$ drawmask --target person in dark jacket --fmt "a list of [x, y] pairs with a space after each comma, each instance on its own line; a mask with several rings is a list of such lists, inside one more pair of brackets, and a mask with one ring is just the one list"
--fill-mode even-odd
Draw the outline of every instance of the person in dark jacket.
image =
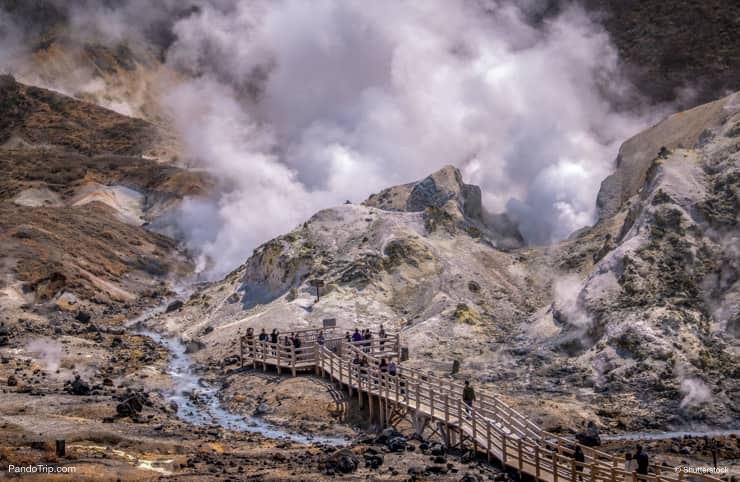
[[260, 333], [258, 339], [260, 342], [264, 342], [268, 341], [268, 335], [265, 330], [264, 328], [263, 328]]
[[382, 353], [384, 350], [384, 346], [386, 341], [387, 335], [384, 329], [384, 327], [381, 323], [378, 335], [379, 341], [379, 348]]
[[463, 393], [462, 392], [463, 397], [463, 401], [466, 406], [466, 410], [469, 414], [471, 409], [476, 398], [475, 392], [473, 388], [470, 384], [469, 380], [465, 380], [464, 384]]
[[[271, 334], [270, 337], [270, 342], [275, 345], [279, 344], [279, 332], [277, 329], [273, 329]], [[273, 346], [272, 349], [272, 355], [275, 356], [277, 355], [276, 351], [278, 346]]]
[[582, 475], [581, 476], [585, 462], [585, 456], [580, 445], [577, 445], [574, 452], [573, 456], [575, 463], [575, 469], [577, 473], [578, 471], [578, 476], [579, 480], [583, 480]]
[[352, 342], [356, 343], [361, 341], [363, 340], [363, 336], [360, 333], [358, 329], [355, 329], [355, 330], [352, 336]]
[[641, 445], [636, 445], [636, 452], [634, 458], [637, 464], [637, 468], [636, 473], [646, 475], [648, 472], [649, 462], [649, 458], [646, 452], [644, 452]]

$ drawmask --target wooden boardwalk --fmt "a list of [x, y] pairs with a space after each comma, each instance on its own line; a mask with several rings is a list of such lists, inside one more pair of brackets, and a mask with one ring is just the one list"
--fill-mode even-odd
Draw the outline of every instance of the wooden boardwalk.
[[[270, 366], [296, 374], [302, 370], [309, 370], [331, 379], [351, 397], [357, 397], [360, 409], [368, 408], [371, 420], [383, 426], [391, 426], [407, 418], [418, 435], [438, 436], [447, 447], [467, 445], [490, 460], [494, 459], [525, 476], [548, 482], [568, 481], [607, 482], [660, 482], [689, 480], [715, 482], [721, 480], [708, 475], [676, 473], [673, 469], [653, 465], [648, 476], [622, 471], [623, 459], [583, 445], [584, 463], [577, 463], [573, 457], [576, 442], [545, 431], [494, 395], [478, 389], [473, 409], [462, 402], [462, 385], [446, 378], [437, 377], [398, 365], [396, 376], [380, 370], [379, 365], [382, 358], [398, 360], [401, 349], [398, 334], [389, 335], [382, 347], [375, 333], [370, 344], [346, 342], [345, 337], [331, 331], [326, 333], [323, 345], [316, 342], [316, 336], [320, 330], [305, 330], [298, 333], [305, 341], [297, 351], [291, 346], [259, 342], [242, 343], [242, 361], [264, 369]], [[352, 361], [365, 358], [369, 364], [364, 367]]]

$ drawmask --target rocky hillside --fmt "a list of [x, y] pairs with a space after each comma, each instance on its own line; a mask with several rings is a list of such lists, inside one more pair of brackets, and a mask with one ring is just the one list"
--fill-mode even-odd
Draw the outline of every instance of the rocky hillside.
[[14, 326], [22, 318], [44, 326], [47, 319], [73, 318], [81, 310], [103, 321], [119, 321], [142, 306], [153, 303], [169, 291], [167, 280], [185, 277], [192, 268], [173, 240], [145, 228], [165, 215], [186, 195], [196, 195], [205, 191], [209, 185], [204, 177], [146, 157], [158, 140], [158, 130], [151, 124], [46, 90], [21, 84], [9, 76], [0, 77], [0, 107], [4, 114], [0, 122], [0, 240], [4, 256], [0, 267], [2, 320]]
[[[201, 361], [216, 361], [236, 352], [236, 337], [248, 327], [286, 330], [320, 324], [323, 318], [335, 318], [342, 329], [369, 326], [401, 331], [414, 363], [445, 374], [456, 360], [462, 361], [462, 374], [494, 387], [550, 428], [572, 428], [581, 417], [598, 417], [607, 427], [636, 429], [701, 424], [718, 426], [738, 424], [738, 222], [738, 144], [740, 105], [735, 95], [677, 115], [626, 142], [620, 151], [619, 169], [604, 183], [600, 197], [601, 221], [554, 246], [537, 250], [498, 244], [502, 238], [515, 239], [515, 232], [502, 233], [484, 222], [476, 188], [464, 184], [459, 172], [450, 166], [416, 183], [390, 188], [370, 197], [363, 205], [348, 204], [321, 211], [290, 233], [267, 242], [225, 280], [196, 292], [177, 314], [159, 320], [172, 331], [202, 342]], [[315, 300], [314, 278], [326, 282], [319, 301]]]

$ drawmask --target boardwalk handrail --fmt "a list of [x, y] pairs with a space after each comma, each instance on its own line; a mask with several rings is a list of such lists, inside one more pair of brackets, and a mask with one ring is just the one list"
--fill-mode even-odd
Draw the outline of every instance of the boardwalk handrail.
[[[653, 474], [628, 473], [620, 469], [623, 459], [589, 447], [581, 446], [584, 453], [584, 463], [576, 462], [573, 457], [574, 448], [578, 443], [545, 431], [494, 395], [483, 392], [478, 396], [474, 408], [465, 408], [461, 402], [462, 384], [399, 365], [397, 377], [383, 372], [378, 368], [379, 360], [351, 344], [341, 357], [324, 347], [319, 350], [319, 367], [337, 381], [348, 386], [349, 391], [357, 390], [391, 403], [404, 405], [465, 432], [473, 441], [475, 447], [483, 450], [489, 458], [493, 456], [519, 471], [528, 473], [536, 478], [555, 482], [559, 479], [574, 481], [587, 474], [591, 482], [612, 482], [628, 480], [651, 482], [682, 481], [684, 473], [662, 472], [660, 466], [652, 465]], [[357, 355], [367, 358], [368, 367], [359, 367], [350, 362]], [[721, 480], [705, 474], [697, 474], [690, 479], [717, 482]]]
[[[398, 333], [388, 334], [382, 351], [375, 335], [368, 345], [365, 340], [350, 343], [335, 331], [325, 338], [325, 344], [318, 344], [315, 337], [320, 330], [301, 330], [303, 343], [300, 348], [280, 344], [254, 340], [241, 346], [242, 366], [245, 358], [252, 361], [253, 367], [260, 363], [265, 370], [268, 364], [276, 366], [279, 374], [282, 367], [290, 369], [295, 376], [297, 369], [313, 369], [329, 376], [341, 385], [346, 386], [350, 394], [358, 393], [361, 407], [364, 393], [368, 397], [377, 397], [379, 402], [407, 408], [458, 431], [472, 440], [475, 451], [482, 450], [489, 459], [495, 457], [506, 465], [541, 480], [556, 482], [560, 479], [575, 481], [586, 475], [590, 482], [625, 482], [682, 482], [685, 476], [683, 472], [661, 471], [661, 466], [651, 465], [654, 474], [628, 473], [621, 469], [622, 458], [583, 445], [584, 463], [576, 462], [572, 456], [578, 443], [544, 430], [498, 397], [484, 390], [478, 390], [474, 407], [466, 407], [462, 400], [463, 385], [449, 378], [444, 378], [397, 364], [397, 375], [391, 375], [380, 369], [380, 357], [399, 357], [400, 339]], [[685, 479], [706, 482], [721, 482], [721, 479], [705, 474], [690, 474]], [[356, 357], [367, 359], [367, 366], [353, 364]], [[380, 410], [381, 422], [386, 411]], [[373, 404], [369, 403], [372, 417]]]

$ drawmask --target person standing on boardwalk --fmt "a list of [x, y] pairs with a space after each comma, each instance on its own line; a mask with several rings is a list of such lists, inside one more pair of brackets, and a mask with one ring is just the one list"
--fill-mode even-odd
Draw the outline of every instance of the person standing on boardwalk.
[[380, 328], [378, 335], [380, 352], [381, 351], [382, 353], [384, 351], [384, 347], [387, 336], [387, 335], [384, 329], [384, 327], [381, 323]]
[[[636, 452], [634, 456], [637, 467], [636, 472], [639, 474], [646, 475], [648, 474], [649, 460], [648, 454], [643, 451], [642, 445], [636, 445]], [[639, 480], [644, 480], [643, 478]]]
[[252, 327], [248, 327], [246, 331], [246, 336], [245, 334], [244, 340], [248, 348], [248, 357], [252, 357], [254, 349], [254, 330]]
[[268, 341], [268, 336], [264, 328], [262, 328], [260, 333], [258, 339], [260, 342], [264, 342]]
[[277, 347], [276, 345], [279, 343], [279, 332], [277, 329], [273, 329], [271, 334], [270, 337], [270, 342], [273, 344], [272, 351], [273, 356], [276, 356], [277, 352], [276, 353]]
[[470, 380], [465, 380], [463, 391], [462, 396], [463, 394], [463, 401], [466, 406], [466, 410], [469, 414], [473, 404], [476, 399], [475, 391], [469, 381]]
[[580, 445], [577, 445], [574, 452], [573, 456], [575, 465], [575, 469], [578, 474], [579, 480], [583, 480], [582, 475], [583, 467], [585, 464], [585, 456]]
[[632, 454], [628, 452], [625, 455], [624, 470], [626, 473], [624, 477], [625, 482], [633, 482], [633, 472], [635, 472], [637, 468], [637, 464], [635, 459], [634, 459]]

